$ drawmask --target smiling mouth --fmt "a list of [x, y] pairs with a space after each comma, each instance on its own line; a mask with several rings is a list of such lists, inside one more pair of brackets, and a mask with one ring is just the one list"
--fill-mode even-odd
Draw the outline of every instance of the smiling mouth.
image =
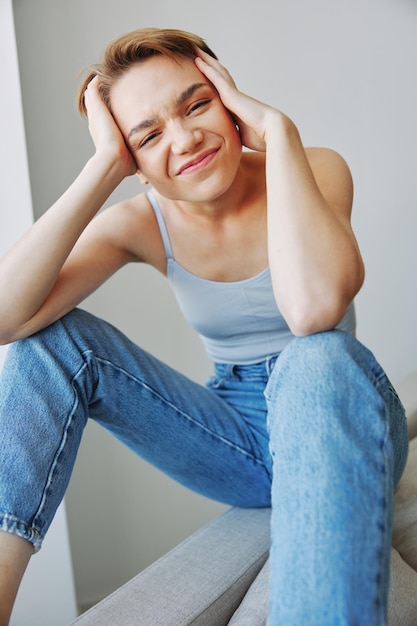
[[207, 151], [196, 158], [183, 165], [178, 172], [178, 175], [182, 175], [191, 174], [199, 171], [209, 165], [216, 155], [218, 151], [218, 148]]

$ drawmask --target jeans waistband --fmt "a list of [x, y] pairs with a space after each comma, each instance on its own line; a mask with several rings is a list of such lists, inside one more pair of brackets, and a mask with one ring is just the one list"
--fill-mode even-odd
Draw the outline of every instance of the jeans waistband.
[[260, 362], [249, 364], [218, 363], [214, 363], [215, 371], [218, 376], [227, 377], [225, 378], [234, 377], [243, 378], [264, 377], [269, 378], [279, 354], [273, 354], [275, 355], [270, 355]]

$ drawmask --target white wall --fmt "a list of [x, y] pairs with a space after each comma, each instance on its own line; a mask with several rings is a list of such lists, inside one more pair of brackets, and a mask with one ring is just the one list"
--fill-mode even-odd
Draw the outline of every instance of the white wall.
[[[395, 383], [416, 368], [417, 334], [415, 330], [417, 249], [416, 126], [417, 94], [415, 75], [417, 56], [417, 6], [413, 0], [289, 0], [246, 2], [242, 0], [211, 0], [210, 4], [184, 0], [155, 0], [151, 3], [123, 0], [116, 3], [97, 0], [14, 0], [32, 186], [36, 215], [40, 214], [70, 182], [92, 150], [85, 124], [78, 119], [74, 105], [74, 81], [80, 69], [97, 59], [106, 42], [124, 31], [143, 26], [168, 26], [193, 30], [204, 37], [229, 67], [241, 88], [289, 113], [296, 122], [307, 145], [327, 145], [340, 151], [350, 163], [356, 184], [354, 224], [367, 266], [367, 280], [357, 302], [359, 336], [376, 354]], [[68, 497], [69, 521], [78, 593], [82, 604], [112, 589], [218, 510], [214, 505], [183, 490], [144, 465], [98, 429], [89, 426]], [[183, 324], [162, 278], [144, 268], [127, 268], [87, 302], [87, 308], [116, 323], [141, 344], [194, 378], [203, 380], [210, 369], [197, 339]], [[114, 197], [136, 190], [137, 181], [128, 181]]]
[[[22, 108], [12, 7], [12, 0], [2, 0], [0, 4], [0, 57], [2, 61], [2, 80], [3, 88], [0, 100], [0, 124], [1, 128], [0, 157], [1, 219], [0, 240], [0, 257], [19, 236], [31, 225], [33, 218], [25, 142]], [[11, 626], [56, 626], [60, 623], [67, 624], [76, 616], [76, 603], [64, 504], [59, 509], [52, 525], [43, 550], [31, 560], [12, 615]], [[0, 346], [0, 369], [3, 362], [7, 347]]]

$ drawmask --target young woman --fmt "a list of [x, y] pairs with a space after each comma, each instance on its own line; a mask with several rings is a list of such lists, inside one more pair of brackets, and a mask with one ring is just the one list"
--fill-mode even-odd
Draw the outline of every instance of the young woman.
[[[407, 435], [403, 409], [386, 377], [370, 352], [354, 338], [353, 299], [363, 281], [363, 264], [351, 226], [352, 182], [348, 167], [338, 154], [325, 148], [304, 149], [296, 126], [284, 113], [239, 92], [227, 71], [200, 37], [176, 30], [145, 29], [129, 33], [109, 45], [102, 63], [94, 68], [81, 89], [80, 109], [87, 114], [96, 151], [73, 184], [0, 262], [0, 283], [0, 340], [11, 345], [0, 384], [0, 446], [1, 452], [0, 529], [1, 624], [6, 624], [27, 560], [39, 547], [67, 486], [87, 417], [97, 420], [139, 454], [193, 490], [232, 505], [248, 507], [272, 507], [270, 625], [385, 624], [386, 616], [393, 489], [405, 465]], [[148, 263], [167, 275], [185, 317], [200, 334], [216, 371], [205, 387], [188, 380], [137, 347], [112, 326], [74, 307], [122, 266], [131, 261]], [[151, 189], [96, 215], [110, 194], [125, 177], [136, 173]]]

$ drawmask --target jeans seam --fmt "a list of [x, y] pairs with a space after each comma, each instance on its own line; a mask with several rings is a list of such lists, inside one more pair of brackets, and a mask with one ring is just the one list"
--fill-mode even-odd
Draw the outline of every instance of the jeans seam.
[[53, 481], [54, 474], [59, 464], [60, 458], [68, 437], [68, 431], [73, 421], [74, 416], [79, 403], [78, 395], [75, 390], [74, 383], [86, 368], [88, 365], [85, 361], [71, 380], [71, 385], [74, 391], [75, 399], [67, 418], [61, 436], [60, 441], [49, 469], [45, 483], [42, 491], [42, 495], [38, 507], [35, 512], [32, 519], [33, 520], [32, 525], [33, 529], [43, 536], [43, 533], [37, 524], [41, 521], [40, 519], [43, 511], [47, 496], [47, 492]]
[[160, 392], [155, 389], [146, 382], [133, 375], [123, 368], [116, 365], [107, 359], [93, 355], [96, 361], [103, 363], [122, 373], [135, 382], [148, 390], [154, 395], [159, 398], [160, 401], [169, 406], [185, 419], [197, 426], [203, 431], [210, 435], [215, 439], [222, 442], [226, 445], [242, 454], [257, 464], [261, 465], [268, 474], [268, 471], [263, 459], [258, 458], [248, 451], [210, 429], [195, 418], [184, 411], [177, 406], [171, 401], [160, 394]]
[[378, 548], [378, 553], [379, 570], [376, 577], [375, 582], [376, 587], [375, 592], [375, 600], [377, 609], [380, 614], [381, 626], [386, 624], [385, 606], [386, 604], [382, 597], [384, 591], [381, 587], [381, 580], [385, 566], [382, 558], [384, 554], [384, 545], [386, 542], [389, 526], [389, 514], [390, 508], [388, 499], [390, 487], [389, 474], [387, 467], [390, 455], [388, 449], [390, 445], [390, 432], [386, 421], [384, 421], [384, 431], [381, 443], [381, 452], [383, 461], [381, 470], [383, 481], [383, 497], [381, 509], [380, 526], [380, 532], [381, 542]]

